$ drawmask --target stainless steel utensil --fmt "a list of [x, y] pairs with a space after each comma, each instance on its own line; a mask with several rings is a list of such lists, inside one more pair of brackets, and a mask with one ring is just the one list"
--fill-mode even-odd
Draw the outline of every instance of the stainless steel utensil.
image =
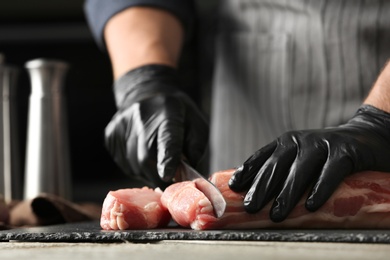
[[37, 59], [26, 62], [25, 66], [28, 70], [31, 82], [31, 92], [29, 100], [28, 128], [26, 154], [24, 195], [25, 200], [32, 198], [43, 192], [57, 195], [67, 199], [71, 199], [71, 179], [67, 120], [66, 116], [64, 90], [64, 80], [68, 67], [65, 62], [54, 60]]
[[19, 72], [16, 67], [0, 63], [0, 194], [2, 194], [7, 202], [16, 199], [21, 199], [21, 176], [19, 146], [19, 140], [18, 131], [16, 98], [17, 90], [17, 79]]

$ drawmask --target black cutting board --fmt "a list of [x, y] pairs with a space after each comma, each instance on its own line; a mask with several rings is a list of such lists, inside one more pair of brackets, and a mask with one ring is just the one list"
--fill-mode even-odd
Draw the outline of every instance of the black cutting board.
[[121, 242], [125, 241], [140, 242], [164, 240], [225, 240], [258, 241], [325, 242], [372, 243], [390, 243], [390, 230], [266, 230], [262, 229], [256, 230], [211, 230], [201, 231], [172, 227], [164, 229], [140, 230], [112, 231], [105, 231], [100, 228], [99, 222], [82, 222], [40, 227], [22, 228], [0, 231], [0, 241], [4, 242], [9, 241], [51, 242], [55, 241], [60, 242]]

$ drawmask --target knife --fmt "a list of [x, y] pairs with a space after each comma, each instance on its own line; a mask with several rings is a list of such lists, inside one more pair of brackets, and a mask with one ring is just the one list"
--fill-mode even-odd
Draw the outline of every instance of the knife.
[[180, 176], [182, 180], [194, 181], [198, 189], [205, 194], [205, 195], [210, 201], [214, 209], [214, 213], [218, 219], [220, 217], [224, 214], [226, 207], [226, 202], [222, 194], [217, 187], [189, 165], [185, 161], [181, 160], [181, 167]]

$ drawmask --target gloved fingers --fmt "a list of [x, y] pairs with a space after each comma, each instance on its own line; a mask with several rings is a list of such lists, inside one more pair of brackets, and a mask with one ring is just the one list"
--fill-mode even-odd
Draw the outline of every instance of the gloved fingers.
[[[131, 175], [140, 175], [140, 168], [137, 160], [132, 156], [133, 152], [135, 154], [137, 149], [137, 145], [136, 136], [132, 136], [129, 132], [127, 123], [126, 116], [118, 112], [113, 117], [106, 127], [105, 130], [105, 144], [106, 148], [111, 155], [114, 160], [124, 173]], [[127, 141], [126, 137], [129, 137], [130, 142]], [[130, 147], [126, 147], [130, 145]]]
[[183, 123], [177, 120], [163, 120], [158, 128], [157, 139], [157, 165], [158, 173], [161, 179], [165, 182], [171, 182], [175, 176], [178, 167], [183, 153], [183, 144], [184, 132]]
[[209, 132], [209, 127], [206, 121], [201, 118], [195, 117], [189, 117], [185, 132], [185, 136], [184, 149], [183, 147], [185, 157], [186, 157], [191, 165], [196, 168], [201, 160], [204, 158], [208, 144]]
[[275, 150], [277, 146], [277, 142], [275, 141], [267, 145], [257, 151], [244, 162], [240, 167], [236, 169], [229, 181], [229, 186], [233, 191], [240, 192], [246, 190], [250, 188], [258, 172], [263, 165], [269, 158]]
[[318, 179], [309, 195], [305, 205], [309, 211], [315, 211], [319, 209], [331, 196], [346, 176], [352, 173], [353, 169], [353, 164], [351, 160], [348, 156], [344, 155], [336, 159], [335, 157], [329, 157], [327, 162], [325, 164]]
[[[157, 166], [157, 131], [139, 131], [137, 134], [137, 139], [132, 142], [128, 140], [128, 145], [135, 143], [137, 144], [135, 156], [138, 165], [141, 169], [143, 177], [153, 184], [157, 187], [164, 188], [161, 184], [162, 183], [158, 173]], [[130, 151], [131, 147], [128, 147], [128, 151]]]
[[287, 175], [287, 173], [296, 156], [296, 146], [278, 146], [272, 155], [264, 164], [258, 172], [253, 182], [251, 187], [247, 193], [244, 199], [244, 206], [246, 211], [250, 213], [254, 213], [260, 210], [279, 192], [282, 185]]
[[289, 214], [297, 204], [313, 181], [319, 174], [326, 160], [327, 152], [323, 150], [318, 150], [312, 146], [305, 149], [300, 149], [296, 158], [290, 169], [287, 177], [280, 192], [275, 199], [270, 214], [271, 221], [280, 222], [287, 218]]

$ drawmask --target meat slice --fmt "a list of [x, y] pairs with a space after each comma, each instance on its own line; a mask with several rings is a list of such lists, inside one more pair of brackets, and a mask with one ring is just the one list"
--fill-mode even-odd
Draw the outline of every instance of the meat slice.
[[190, 181], [186, 181], [171, 185], [165, 190], [161, 199], [163, 206], [169, 209], [172, 217], [178, 224], [184, 227], [188, 227], [197, 228], [192, 226], [194, 223], [205, 222], [214, 222], [215, 220], [211, 203], [203, 193], [197, 189], [195, 182]]
[[121, 189], [114, 191], [110, 191], [106, 197], [103, 203], [101, 218], [100, 223], [101, 227], [106, 230], [144, 229], [150, 229], [160, 227], [165, 227], [169, 222], [171, 218], [167, 209], [163, 207], [160, 199], [163, 192], [159, 189], [153, 189], [146, 187], [141, 188]]
[[218, 220], [214, 215], [210, 201], [198, 190], [193, 182], [185, 182], [173, 184], [165, 190], [161, 199], [164, 206], [168, 208], [174, 220], [183, 227], [190, 227], [197, 230], [214, 229], [243, 229], [266, 228], [390, 228], [390, 174], [378, 172], [363, 172], [348, 176], [325, 205], [315, 212], [308, 212], [304, 206], [306, 200], [302, 199], [286, 220], [280, 223], [273, 223], [269, 218], [270, 203], [260, 212], [253, 214], [246, 213], [243, 207], [244, 194], [236, 193], [229, 189], [228, 181], [235, 170], [219, 171], [212, 175], [211, 180], [221, 191], [227, 202], [226, 213]]

